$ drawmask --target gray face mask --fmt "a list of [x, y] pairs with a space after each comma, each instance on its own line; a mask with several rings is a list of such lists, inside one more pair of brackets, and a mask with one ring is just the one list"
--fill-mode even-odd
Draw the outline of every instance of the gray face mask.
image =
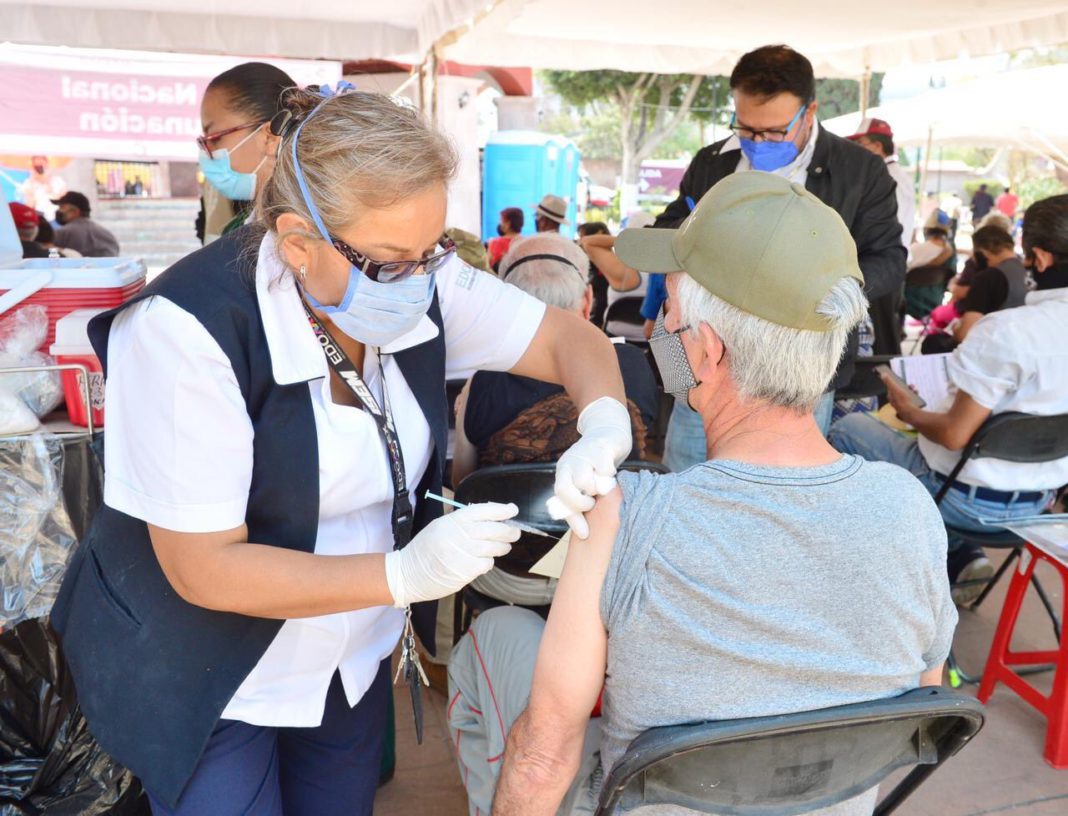
[[662, 311], [657, 319], [649, 341], [656, 365], [661, 375], [665, 392], [688, 405], [689, 392], [699, 384], [692, 369], [681, 339], [681, 333], [686, 327], [676, 332], [668, 332], [664, 325], [664, 317]]

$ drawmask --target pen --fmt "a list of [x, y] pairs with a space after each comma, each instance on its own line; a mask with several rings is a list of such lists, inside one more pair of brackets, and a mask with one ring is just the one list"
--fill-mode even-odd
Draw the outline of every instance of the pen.
[[[513, 520], [507, 520], [502, 523], [516, 528], [527, 533], [539, 536], [553, 538], [547, 533], [532, 526]], [[453, 507], [463, 509], [466, 505], [451, 499], [441, 496], [426, 490], [425, 498], [434, 500]]]

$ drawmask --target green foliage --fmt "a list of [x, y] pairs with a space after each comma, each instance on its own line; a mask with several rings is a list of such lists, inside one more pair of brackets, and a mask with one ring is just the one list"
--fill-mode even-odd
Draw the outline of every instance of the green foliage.
[[997, 152], [997, 148], [983, 148], [952, 146], [938, 147], [934, 155], [944, 160], [961, 160], [973, 168], [980, 169], [989, 166]]
[[[595, 71], [569, 71], [547, 70], [540, 73], [542, 79], [569, 104], [581, 108], [593, 103], [609, 100], [621, 102], [620, 93], [633, 92], [645, 74], [613, 70]], [[729, 106], [729, 82], [725, 76], [704, 77], [692, 102], [691, 115], [695, 118], [706, 121], [725, 121], [730, 116], [726, 112]], [[646, 106], [658, 106], [664, 89], [669, 93], [668, 107], [673, 110], [680, 106], [693, 75], [687, 74], [654, 75], [643, 95], [642, 104]]]
[[1028, 179], [1019, 183], [1015, 191], [1019, 197], [1019, 211], [1021, 212], [1034, 203], [1043, 199], [1068, 192], [1068, 187], [1058, 179], [1053, 177], [1045, 177]]
[[[819, 115], [821, 119], [828, 119], [860, 110], [860, 82], [855, 80], [841, 79], [816, 79], [816, 97], [819, 104]], [[869, 94], [868, 107], [878, 106], [884, 75], [883, 73], [873, 73], [869, 85]]]

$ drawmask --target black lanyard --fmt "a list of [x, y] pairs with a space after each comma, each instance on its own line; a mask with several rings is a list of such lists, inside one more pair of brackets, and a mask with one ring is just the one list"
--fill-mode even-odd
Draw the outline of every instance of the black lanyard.
[[413, 522], [413, 510], [408, 490], [402, 452], [391, 410], [383, 370], [382, 377], [383, 403], [381, 407], [352, 362], [329, 332], [310, 310], [307, 304], [302, 300], [310, 324], [331, 368], [349, 388], [362, 406], [373, 418], [384, 440], [392, 478], [394, 493], [391, 519], [395, 550], [407, 546], [412, 536]]

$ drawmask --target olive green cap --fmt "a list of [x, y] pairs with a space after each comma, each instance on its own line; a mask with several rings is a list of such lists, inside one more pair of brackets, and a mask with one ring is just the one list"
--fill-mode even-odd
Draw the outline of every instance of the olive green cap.
[[770, 173], [751, 171], [731, 174], [710, 189], [678, 229], [626, 229], [616, 237], [615, 252], [624, 263], [645, 273], [685, 271], [712, 294], [746, 312], [776, 324], [797, 329], [827, 332], [832, 326], [815, 308], [842, 277], [852, 277], [863, 285], [855, 244], [840, 215], [799, 185]]

